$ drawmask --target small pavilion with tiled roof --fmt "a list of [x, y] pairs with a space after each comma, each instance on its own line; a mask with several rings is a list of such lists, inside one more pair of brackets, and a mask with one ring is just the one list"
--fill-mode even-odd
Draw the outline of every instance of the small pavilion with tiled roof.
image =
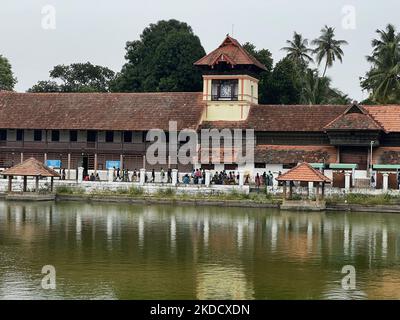
[[51, 182], [50, 191], [53, 192], [53, 181], [54, 177], [60, 177], [60, 175], [55, 171], [34, 158], [29, 158], [21, 163], [14, 166], [2, 172], [2, 176], [8, 176], [8, 193], [12, 192], [12, 181], [13, 177], [18, 176], [23, 176], [23, 192], [27, 192], [27, 178], [30, 176], [35, 177], [36, 181], [35, 191], [38, 192], [39, 190], [39, 179], [43, 177], [51, 177]]
[[[325, 183], [331, 183], [331, 180], [319, 171], [313, 168], [310, 164], [304, 162], [299, 164], [285, 173], [276, 178], [277, 180], [284, 183], [283, 186], [284, 201], [292, 199], [292, 192], [293, 182], [311, 182], [316, 184], [316, 201], [318, 202], [324, 198], [324, 187]], [[289, 182], [289, 194], [287, 197], [287, 189], [286, 182]], [[320, 194], [320, 185], [322, 190], [321, 195]]]

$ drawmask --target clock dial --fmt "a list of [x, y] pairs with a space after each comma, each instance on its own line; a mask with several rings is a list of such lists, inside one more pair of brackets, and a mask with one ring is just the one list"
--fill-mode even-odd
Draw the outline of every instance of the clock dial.
[[221, 87], [221, 97], [222, 97], [226, 98], [231, 97], [232, 89], [230, 85], [228, 84], [223, 84]]

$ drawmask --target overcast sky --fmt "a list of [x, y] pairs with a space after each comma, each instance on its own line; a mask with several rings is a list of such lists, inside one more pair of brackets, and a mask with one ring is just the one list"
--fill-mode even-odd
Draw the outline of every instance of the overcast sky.
[[[359, 88], [359, 79], [369, 67], [364, 57], [371, 52], [371, 40], [375, 35], [375, 30], [384, 28], [387, 23], [394, 23], [399, 30], [400, 0], [381, 0], [377, 1], [363, 0], [332, 1], [312, 0], [248, 0], [244, 1], [208, 0], [197, 1], [185, 0], [147, 0], [143, 1], [123, 0], [1, 0], [0, 13], [0, 53], [9, 59], [18, 80], [16, 91], [25, 91], [39, 80], [47, 80], [49, 71], [54, 65], [88, 61], [119, 71], [124, 62], [125, 46], [126, 41], [138, 39], [143, 29], [151, 23], [164, 19], [174, 18], [188, 23], [200, 38], [204, 48], [208, 52], [219, 45], [227, 33], [232, 33], [233, 24], [233, 36], [242, 43], [249, 41], [258, 47], [271, 50], [275, 63], [285, 54], [280, 49], [291, 36], [295, 30], [308, 39], [314, 39], [325, 24], [336, 28], [337, 39], [346, 39], [350, 44], [344, 48], [345, 54], [343, 64], [337, 63], [327, 74], [332, 78], [334, 86], [347, 93], [354, 99], [361, 100], [368, 95]], [[55, 29], [51, 19], [47, 19], [51, 13], [46, 5], [52, 5], [55, 10]]]

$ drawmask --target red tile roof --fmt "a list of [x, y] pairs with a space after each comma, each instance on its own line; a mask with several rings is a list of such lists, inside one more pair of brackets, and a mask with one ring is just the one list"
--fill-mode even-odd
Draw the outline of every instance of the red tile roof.
[[363, 106], [373, 118], [383, 127], [386, 132], [400, 132], [400, 105], [376, 105], [372, 106]]
[[329, 130], [375, 130], [379, 131], [383, 129], [371, 116], [364, 108], [358, 105], [352, 105], [345, 110], [344, 113], [340, 115], [325, 126], [324, 129]]
[[33, 158], [29, 158], [21, 163], [14, 166], [2, 172], [2, 175], [9, 176], [32, 176], [53, 177], [59, 177], [60, 175], [55, 171], [46, 166], [41, 162]]
[[324, 175], [319, 171], [313, 168], [308, 164], [309, 163], [304, 162], [299, 164], [294, 168], [291, 169], [277, 178], [278, 181], [294, 181], [317, 182], [324, 182], [329, 183], [332, 181]]
[[73, 93], [22, 93], [0, 92], [0, 128], [43, 129], [122, 130], [143, 131], [156, 128], [166, 130], [171, 119], [177, 121], [178, 129], [197, 129], [205, 106], [202, 100], [202, 93]]
[[237, 40], [233, 38], [228, 35], [219, 47], [201, 59], [194, 63], [194, 65], [201, 66], [213, 66], [221, 61], [226, 62], [232, 65], [254, 65], [263, 70], [266, 70], [266, 67], [254, 57], [250, 54], [241, 46]]
[[254, 157], [256, 162], [274, 164], [289, 164], [301, 162], [318, 163], [335, 163], [337, 160], [337, 152], [335, 146], [310, 146], [288, 145], [256, 145]]

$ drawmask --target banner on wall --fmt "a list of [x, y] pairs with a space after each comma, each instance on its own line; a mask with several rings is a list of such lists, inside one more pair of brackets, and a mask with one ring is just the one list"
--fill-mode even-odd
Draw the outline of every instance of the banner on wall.
[[61, 168], [61, 160], [46, 160], [46, 164], [48, 167], [57, 168]]
[[115, 168], [116, 169], [120, 169], [120, 161], [106, 161], [106, 169], [111, 169]]

